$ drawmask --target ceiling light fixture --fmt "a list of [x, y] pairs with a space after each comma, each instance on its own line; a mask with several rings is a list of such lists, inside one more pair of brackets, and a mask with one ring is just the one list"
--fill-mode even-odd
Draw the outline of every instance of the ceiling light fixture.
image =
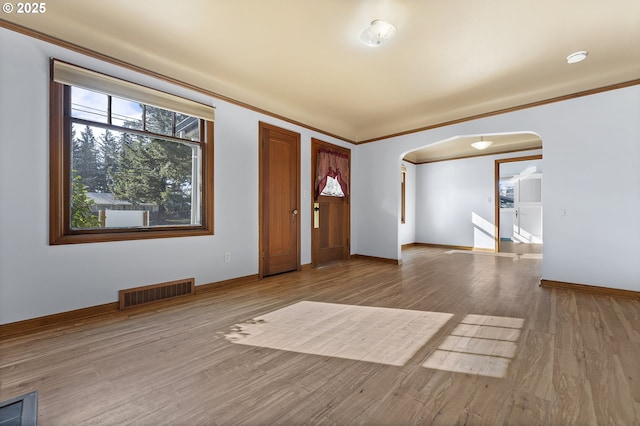
[[484, 141], [482, 136], [481, 135], [481, 140], [476, 142], [472, 143], [471, 144], [472, 147], [478, 150], [482, 150], [486, 149], [494, 143], [491, 141]]
[[579, 51], [571, 54], [566, 58], [568, 64], [572, 64], [577, 63], [582, 61], [587, 58], [588, 52], [586, 51]]
[[370, 26], [365, 29], [361, 35], [361, 40], [366, 46], [376, 47], [388, 41], [395, 36], [397, 30], [395, 26], [381, 19], [376, 19], [371, 22]]

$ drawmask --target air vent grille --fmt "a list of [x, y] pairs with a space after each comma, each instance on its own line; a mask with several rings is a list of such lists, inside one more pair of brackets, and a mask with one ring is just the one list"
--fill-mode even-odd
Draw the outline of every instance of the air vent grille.
[[122, 290], [119, 291], [119, 306], [120, 310], [174, 298], [191, 295], [195, 294], [194, 278], [180, 280], [152, 285]]

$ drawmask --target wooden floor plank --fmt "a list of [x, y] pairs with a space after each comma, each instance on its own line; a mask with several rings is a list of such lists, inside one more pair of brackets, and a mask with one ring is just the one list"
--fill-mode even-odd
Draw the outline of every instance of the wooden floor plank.
[[[403, 250], [404, 263], [400, 266], [363, 258], [208, 290], [184, 302], [112, 314], [0, 341], [0, 401], [38, 389], [40, 423], [45, 425], [322, 424], [378, 424], [382, 425], [441, 424], [638, 424], [640, 420], [640, 301], [540, 287], [540, 260], [453, 252], [438, 248], [417, 246]], [[320, 355], [233, 343], [229, 338], [237, 324], [249, 323], [302, 301], [443, 313], [451, 318], [425, 343], [395, 365], [334, 357], [330, 349]], [[507, 364], [502, 378], [445, 371], [445, 364], [422, 365], [437, 352], [481, 356], [484, 363], [499, 359]], [[341, 318], [336, 334], [351, 337], [334, 344], [335, 348], [358, 340], [365, 331], [348, 318]], [[295, 328], [296, 319], [290, 319], [289, 340], [299, 332], [302, 339], [315, 340], [313, 332]], [[379, 342], [393, 342], [393, 351], [403, 351], [395, 336], [380, 334]], [[361, 317], [381, 330], [384, 319]], [[322, 329], [321, 317], [304, 326]], [[398, 332], [410, 340], [411, 330], [400, 327]], [[371, 352], [384, 349], [375, 343], [369, 343]]]

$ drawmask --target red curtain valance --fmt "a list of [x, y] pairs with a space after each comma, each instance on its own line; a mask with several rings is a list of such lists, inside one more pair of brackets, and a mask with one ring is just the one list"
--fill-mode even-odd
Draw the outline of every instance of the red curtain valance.
[[340, 185], [343, 192], [347, 197], [349, 191], [348, 185], [349, 177], [349, 158], [347, 154], [340, 152], [324, 148], [319, 148], [317, 155], [317, 173], [315, 185], [315, 198], [317, 199], [324, 189], [327, 183], [327, 178], [330, 177], [336, 179]]

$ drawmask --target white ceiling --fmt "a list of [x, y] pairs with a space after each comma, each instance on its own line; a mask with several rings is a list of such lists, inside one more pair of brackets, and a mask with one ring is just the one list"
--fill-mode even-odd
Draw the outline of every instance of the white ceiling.
[[[0, 18], [54, 37], [191, 84], [220, 95], [353, 142], [362, 141], [640, 78], [640, 0], [379, 0], [375, 1], [307, 0], [47, 0], [45, 14], [35, 15], [1, 13]], [[384, 18], [397, 26], [397, 36], [390, 43], [373, 49], [358, 42], [360, 33], [375, 18]], [[589, 50], [587, 61], [569, 66], [564, 58], [576, 50]]]

